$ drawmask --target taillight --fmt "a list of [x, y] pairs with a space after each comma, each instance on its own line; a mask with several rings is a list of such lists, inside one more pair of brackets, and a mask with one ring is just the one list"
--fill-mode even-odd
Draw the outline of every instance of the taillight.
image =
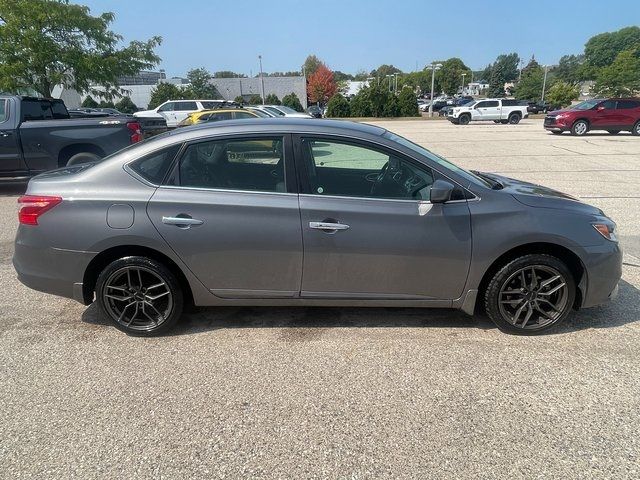
[[43, 214], [57, 205], [62, 202], [62, 198], [58, 196], [42, 196], [26, 195], [18, 198], [19, 210], [18, 216], [20, 224], [29, 225], [38, 225], [38, 218]]
[[130, 130], [131, 134], [130, 139], [131, 143], [135, 143], [139, 142], [143, 140], [143, 136], [141, 126], [138, 122], [128, 122], [126, 127]]

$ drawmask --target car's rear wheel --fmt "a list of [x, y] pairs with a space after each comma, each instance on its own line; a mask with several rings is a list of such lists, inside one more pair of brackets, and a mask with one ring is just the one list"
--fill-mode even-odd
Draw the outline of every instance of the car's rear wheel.
[[119, 329], [131, 335], [150, 336], [162, 334], [174, 326], [183, 311], [183, 294], [178, 281], [174, 274], [162, 264], [152, 259], [138, 256], [132, 256], [116, 260], [105, 267], [98, 277], [96, 288], [96, 297], [100, 310]]
[[521, 117], [520, 115], [513, 113], [515, 114], [511, 114], [508, 118], [508, 123], [511, 124], [518, 124], [520, 121]]
[[504, 266], [493, 276], [485, 292], [485, 308], [488, 315], [497, 326], [505, 332], [524, 335], [538, 334], [553, 328], [566, 319], [574, 303], [576, 286], [573, 276], [565, 263], [556, 257], [544, 254], [530, 254], [515, 259]]
[[585, 135], [588, 131], [589, 127], [588, 123], [584, 120], [577, 120], [573, 125], [571, 129], [571, 131], [572, 135], [579, 136]]
[[632, 134], [635, 135], [640, 135], [640, 121], [639, 121], [633, 126], [632, 130]]
[[621, 132], [620, 131], [620, 130], [608, 130], [608, 133], [612, 135], [616, 135]]
[[466, 114], [462, 114], [464, 115], [460, 115], [458, 120], [460, 125], [466, 125], [470, 123], [470, 119], [471, 119], [470, 115]]

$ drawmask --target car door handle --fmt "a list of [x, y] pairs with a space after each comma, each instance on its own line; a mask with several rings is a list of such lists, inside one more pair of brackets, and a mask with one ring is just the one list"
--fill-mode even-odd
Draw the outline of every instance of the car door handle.
[[309, 222], [309, 228], [316, 229], [326, 231], [341, 231], [349, 229], [351, 227], [348, 225], [339, 223], [323, 222]]
[[176, 226], [180, 228], [187, 229], [192, 226], [196, 226], [204, 224], [203, 220], [195, 219], [188, 216], [181, 216], [179, 215], [175, 217], [170, 217], [162, 216], [162, 223], [168, 225], [172, 225]]
[[12, 132], [11, 132], [4, 131], [0, 132], [0, 137], [6, 138], [7, 137], [11, 136], [12, 134]]

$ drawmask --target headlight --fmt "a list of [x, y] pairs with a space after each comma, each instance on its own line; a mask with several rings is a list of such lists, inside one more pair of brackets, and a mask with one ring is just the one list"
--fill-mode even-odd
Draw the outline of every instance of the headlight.
[[593, 226], [602, 236], [608, 240], [615, 242], [618, 242], [617, 236], [615, 233], [615, 224], [594, 223]]

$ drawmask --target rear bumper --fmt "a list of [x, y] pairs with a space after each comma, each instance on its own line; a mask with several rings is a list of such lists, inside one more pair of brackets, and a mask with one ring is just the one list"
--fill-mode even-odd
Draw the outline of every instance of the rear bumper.
[[90, 252], [67, 250], [48, 247], [43, 248], [28, 244], [19, 238], [15, 244], [15, 252], [13, 258], [13, 264], [20, 282], [28, 287], [42, 292], [76, 300], [85, 304], [82, 292], [82, 284], [85, 270], [87, 266], [97, 253]]

